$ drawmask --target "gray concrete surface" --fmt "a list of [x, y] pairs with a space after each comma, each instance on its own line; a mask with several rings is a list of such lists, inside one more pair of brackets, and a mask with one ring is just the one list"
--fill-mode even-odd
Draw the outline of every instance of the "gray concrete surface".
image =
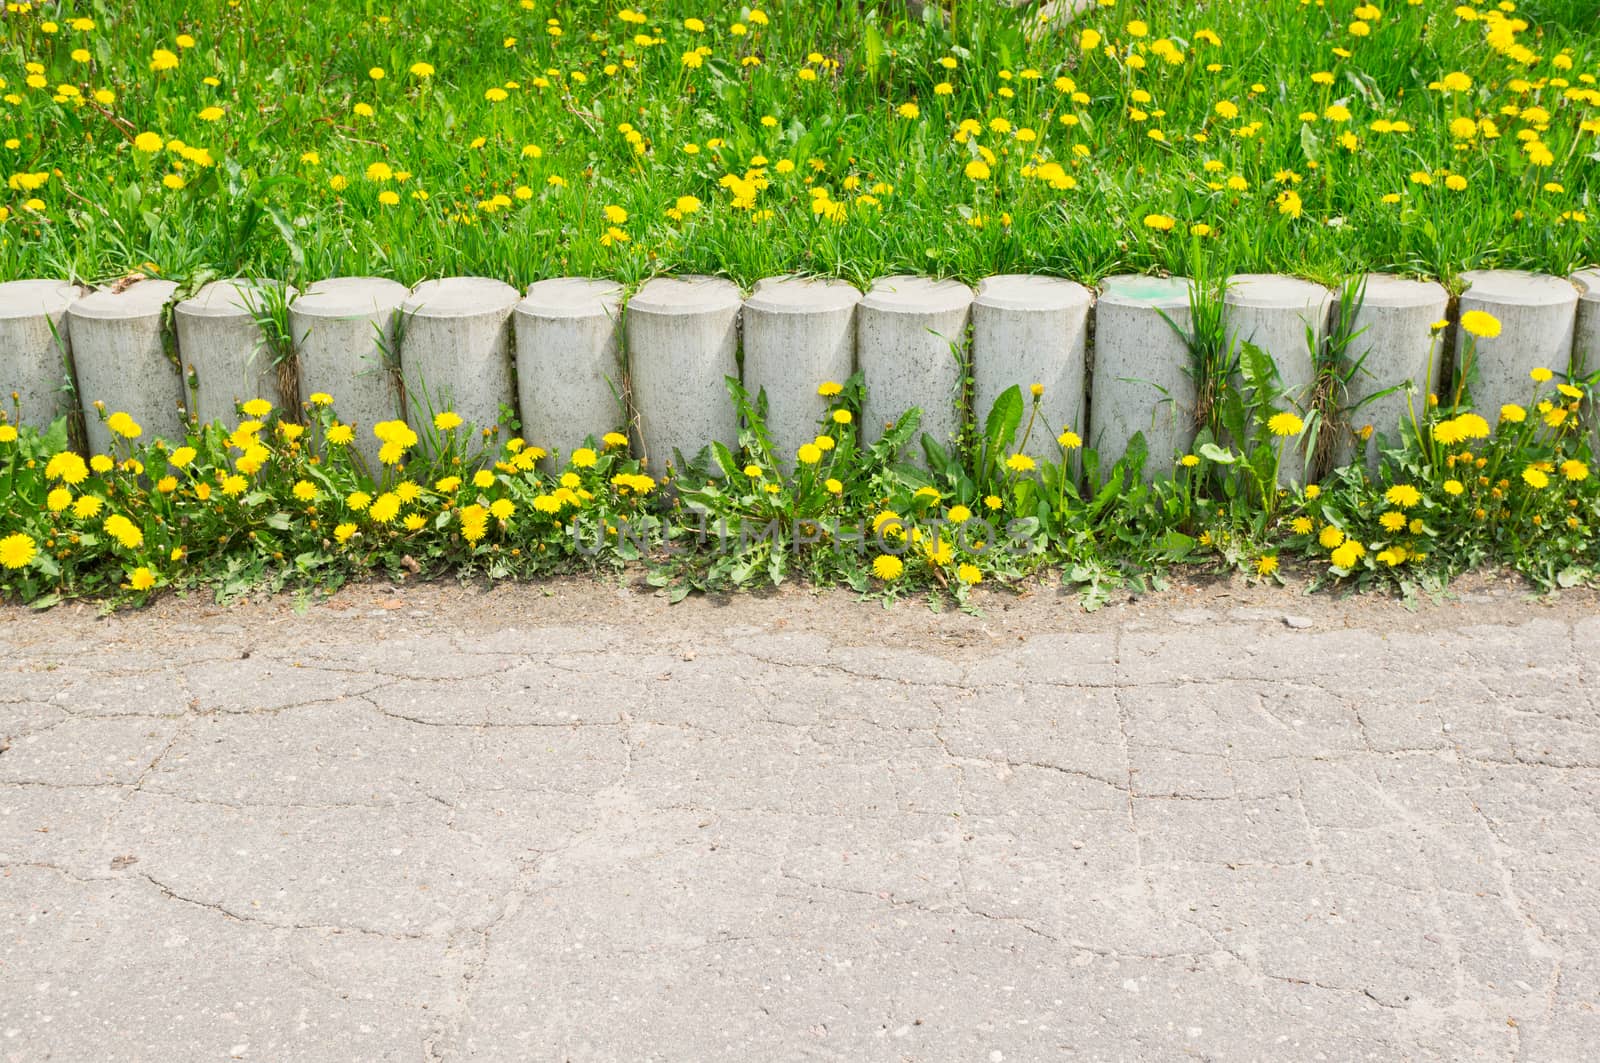
[[1085, 616], [1054, 591], [980, 595], [978, 616], [801, 591], [669, 606], [637, 587], [577, 582], [483, 590], [446, 585], [354, 588], [316, 605], [282, 598], [226, 609], [196, 600], [102, 618], [89, 606], [0, 615], [0, 1060], [941, 1060], [1392, 1059], [1583, 1060], [1600, 1036], [1600, 965], [1592, 935], [1600, 915], [1600, 743], [1591, 652], [1600, 634], [1593, 595], [1533, 603], [1489, 580], [1455, 600], [1420, 607], [1232, 586], [1182, 587]]

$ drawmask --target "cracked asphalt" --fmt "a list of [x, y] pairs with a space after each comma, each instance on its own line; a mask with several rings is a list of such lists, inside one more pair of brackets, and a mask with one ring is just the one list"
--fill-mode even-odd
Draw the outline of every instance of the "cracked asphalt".
[[1599, 1036], [1600, 738], [1593, 670], [1600, 611], [1592, 594], [1538, 601], [1486, 579], [1446, 602], [1420, 606], [1227, 585], [1179, 586], [1086, 616], [1054, 592], [981, 595], [978, 616], [801, 591], [669, 605], [636, 587], [581, 581], [493, 589], [365, 585], [313, 604], [284, 597], [228, 608], [184, 600], [102, 618], [86, 606], [0, 613], [0, 1058], [7, 1061], [866, 1060], [1592, 1060]]

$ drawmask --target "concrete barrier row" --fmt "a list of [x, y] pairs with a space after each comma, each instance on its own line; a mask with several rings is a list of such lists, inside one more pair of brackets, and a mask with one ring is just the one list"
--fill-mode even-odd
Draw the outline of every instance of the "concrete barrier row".
[[[524, 436], [562, 454], [589, 436], [626, 425], [657, 470], [679, 449], [688, 456], [709, 440], [737, 441], [738, 425], [723, 386], [728, 375], [768, 394], [771, 435], [787, 455], [812, 436], [827, 404], [816, 385], [862, 371], [869, 392], [861, 426], [869, 441], [908, 406], [921, 407], [925, 430], [945, 440], [959, 432], [968, 395], [979, 417], [1006, 387], [1042, 383], [1044, 420], [1028, 443], [1035, 456], [1054, 454], [1056, 434], [1069, 425], [1110, 459], [1121, 454], [1135, 431], [1145, 433], [1154, 470], [1193, 442], [1195, 385], [1189, 371], [1190, 283], [1180, 278], [1113, 276], [1096, 293], [1068, 279], [997, 275], [976, 286], [905, 276], [882, 278], [864, 293], [841, 281], [779, 277], [759, 282], [747, 298], [725, 279], [690, 276], [650, 279], [630, 299], [614, 282], [580, 278], [542, 280], [521, 293], [496, 279], [450, 278], [407, 287], [379, 278], [335, 278], [275, 294], [259, 281], [216, 281], [173, 306], [177, 358], [171, 357], [162, 318], [178, 286], [154, 279], [87, 292], [53, 279], [0, 283], [0, 381], [19, 393], [23, 420], [43, 424], [61, 412], [64, 380], [73, 378], [95, 451], [112, 443], [91, 404], [129, 411], [152, 435], [178, 437], [189, 409], [202, 421], [232, 419], [236, 401], [260, 396], [284, 404], [318, 391], [332, 395], [342, 419], [361, 425], [451, 409], [478, 427], [494, 424], [503, 407], [518, 410]], [[1528, 396], [1530, 368], [1600, 369], [1600, 269], [1566, 279], [1509, 271], [1472, 272], [1453, 316], [1484, 309], [1502, 322], [1498, 337], [1477, 340], [1475, 402], [1486, 415]], [[1349, 356], [1365, 359], [1345, 398], [1351, 404], [1409, 380], [1425, 393], [1440, 381], [1444, 351], [1467, 349], [1463, 336], [1446, 345], [1433, 327], [1450, 312], [1450, 296], [1440, 284], [1377, 274], [1365, 277]], [[1254, 342], [1273, 356], [1292, 395], [1315, 386], [1310, 340], [1321, 343], [1339, 312], [1340, 292], [1295, 278], [1244, 274], [1229, 281], [1224, 318], [1230, 338]], [[1398, 392], [1366, 405], [1356, 419], [1392, 434], [1406, 410]], [[288, 346], [263, 343], [262, 310], [287, 301]], [[279, 373], [272, 360], [292, 350], [297, 373]], [[362, 431], [363, 452], [374, 458], [377, 442]], [[280, 390], [298, 379], [298, 397]]]

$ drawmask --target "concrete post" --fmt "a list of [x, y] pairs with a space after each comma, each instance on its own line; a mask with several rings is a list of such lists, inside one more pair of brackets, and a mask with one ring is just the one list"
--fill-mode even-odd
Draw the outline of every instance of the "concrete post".
[[1036, 458], [1061, 459], [1057, 438], [1066, 427], [1088, 439], [1088, 427], [1084, 420], [1087, 332], [1092, 296], [1086, 287], [1071, 281], [1044, 276], [1002, 275], [981, 280], [972, 311], [976, 420], [980, 430], [996, 398], [1013, 384], [1022, 388], [1025, 403], [1030, 402], [1029, 388], [1036, 382], [1044, 386], [1040, 409], [1041, 422], [1034, 425], [1025, 451]]
[[726, 391], [725, 378], [738, 376], [739, 317], [742, 301], [738, 287], [726, 279], [693, 275], [675, 278], [659, 277], [646, 282], [628, 303], [626, 316], [627, 356], [642, 453], [657, 474], [675, 461], [674, 451], [680, 451], [687, 461], [714, 439], [736, 448], [738, 437], [737, 415]]
[[1573, 370], [1581, 375], [1600, 369], [1600, 268], [1590, 268], [1574, 274], [1571, 279], [1580, 296], [1576, 313], [1573, 351], [1571, 361]]
[[[1342, 465], [1353, 461], [1359, 448], [1370, 470], [1377, 470], [1381, 446], [1399, 446], [1413, 409], [1420, 420], [1426, 409], [1427, 396], [1438, 387], [1443, 338], [1434, 334], [1433, 325], [1446, 317], [1449, 298], [1446, 288], [1434, 282], [1414, 280], [1387, 274], [1368, 274], [1365, 279], [1360, 305], [1351, 311], [1350, 331], [1356, 336], [1345, 357], [1361, 366], [1348, 383], [1345, 398], [1350, 428], [1357, 431], [1369, 425], [1374, 429], [1366, 443], [1359, 445], [1351, 435], [1341, 439], [1335, 460]], [[1405, 388], [1360, 406], [1369, 397], [1409, 381], [1415, 388], [1409, 399]]]
[[396, 328], [397, 312], [409, 293], [405, 286], [388, 279], [360, 277], [330, 278], [313, 284], [290, 307], [291, 328], [298, 354], [302, 392], [307, 396], [321, 391], [334, 397], [334, 409], [341, 421], [356, 426], [355, 447], [375, 476], [381, 471], [377, 458], [381, 443], [371, 434], [374, 423], [403, 417], [403, 406], [397, 373]]
[[[198, 423], [222, 422], [233, 426], [239, 417], [235, 404], [255, 398], [265, 398], [281, 410], [295, 405], [297, 396], [283, 394], [282, 379], [256, 317], [272, 300], [293, 298], [295, 291], [272, 282], [242, 279], [211, 282], [173, 308], [181, 361], [196, 381], [194, 408]], [[287, 415], [295, 417], [299, 410], [290, 408]]]
[[502, 406], [511, 407], [515, 402], [511, 365], [510, 315], [520, 296], [512, 286], [494, 278], [454, 277], [420, 283], [402, 305], [401, 360], [410, 410], [408, 419], [417, 426], [430, 423], [435, 414], [451, 409], [467, 422], [462, 431], [496, 431]]
[[[77, 287], [64, 281], [49, 279], [29, 279], [0, 283], [0, 407], [8, 419], [15, 420], [20, 412], [20, 422], [43, 430], [66, 409], [62, 394], [63, 381], [71, 375], [70, 345], [66, 320], [67, 307], [80, 295]], [[19, 409], [13, 409], [10, 396], [15, 391]]]
[[513, 326], [520, 414], [525, 438], [549, 451], [544, 467], [559, 468], [563, 457], [613, 428], [626, 427], [620, 347], [623, 287], [612, 281], [586, 278], [556, 278], [534, 283], [514, 309]]
[[93, 453], [109, 452], [113, 439], [93, 404], [102, 401], [107, 412], [125, 411], [143, 428], [142, 441], [160, 438], [175, 442], [185, 438], [184, 393], [178, 368], [167, 355], [162, 322], [164, 308], [178, 287], [174, 281], [142, 279], [121, 290], [104, 287], [73, 302], [67, 312], [88, 443]]
[[829, 401], [817, 393], [823, 381], [844, 382], [854, 371], [856, 332], [856, 308], [863, 296], [857, 288], [843, 281], [783, 277], [760, 280], [745, 303], [743, 313], [744, 381], [753, 399], [764, 388], [768, 402], [767, 426], [784, 470], [793, 469], [797, 448], [817, 436]]
[[[860, 433], [867, 444], [881, 438], [887, 425], [912, 407], [921, 409], [921, 430], [946, 446], [959, 434], [965, 415], [961, 405], [961, 390], [973, 291], [960, 282], [912, 276], [893, 276], [877, 279], [859, 305], [857, 320], [857, 358], [867, 388]], [[921, 460], [920, 434], [908, 449], [910, 458]]]
[[1333, 293], [1322, 285], [1291, 277], [1267, 274], [1241, 274], [1230, 277], [1225, 298], [1228, 334], [1231, 343], [1249, 342], [1267, 352], [1277, 364], [1281, 385], [1296, 403], [1305, 403], [1316, 374], [1311, 346], [1306, 333], [1311, 330], [1311, 342], [1318, 350], [1327, 336]]
[[[1310, 404], [1315, 377], [1314, 351], [1319, 350], [1326, 338], [1333, 295], [1325, 286], [1291, 277], [1266, 274], [1243, 274], [1230, 277], [1225, 298], [1229, 344], [1249, 342], [1271, 356], [1278, 369], [1280, 383], [1288, 401], [1303, 415]], [[1314, 457], [1304, 451], [1310, 437], [1302, 436], [1284, 441], [1280, 477], [1285, 483], [1301, 484]]]
[[[1469, 351], [1475, 347], [1477, 380], [1471, 389], [1473, 408], [1494, 425], [1501, 406], [1508, 403], [1527, 404], [1534, 387], [1529, 375], [1532, 369], [1544, 367], [1559, 375], [1567, 373], [1573, 353], [1578, 291], [1566, 278], [1509, 271], [1469, 271], [1461, 275], [1468, 287], [1461, 297], [1455, 335], [1458, 372], [1466, 373]], [[1460, 318], [1473, 310], [1488, 312], [1501, 323], [1501, 333], [1493, 339], [1469, 337], [1460, 326]]]
[[1193, 324], [1189, 301], [1191, 282], [1186, 279], [1123, 275], [1104, 280], [1097, 304], [1090, 413], [1092, 437], [1103, 470], [1122, 458], [1133, 435], [1142, 431], [1148, 448], [1147, 474], [1171, 473], [1177, 454], [1188, 450], [1195, 437], [1194, 410], [1195, 392], [1186, 337]]

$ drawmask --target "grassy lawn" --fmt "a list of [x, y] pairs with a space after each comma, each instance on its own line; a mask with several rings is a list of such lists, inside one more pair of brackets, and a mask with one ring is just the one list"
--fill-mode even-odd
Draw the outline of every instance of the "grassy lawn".
[[0, 156], [9, 179], [0, 231], [0, 276], [109, 277], [137, 268], [175, 278], [254, 272], [302, 281], [338, 274], [497, 276], [517, 284], [552, 275], [605, 275], [628, 281], [659, 272], [719, 272], [742, 282], [793, 270], [867, 279], [904, 270], [969, 278], [1000, 272], [1050, 272], [1091, 280], [1119, 270], [1192, 272], [1197, 253], [1216, 271], [1283, 271], [1325, 280], [1366, 268], [1451, 277], [1465, 269], [1503, 265], [1564, 273], [1593, 259], [1600, 172], [1600, 41], [1590, 0], [1507, 3], [1116, 0], [1068, 22], [967, 0], [908, 19], [904, 5], [777, 1], [750, 8], [660, 1], [643, 7], [541, 0], [345, 0], [313, 6], [252, 0], [142, 0], [138, 3], [9, 4], [0, 24]]

